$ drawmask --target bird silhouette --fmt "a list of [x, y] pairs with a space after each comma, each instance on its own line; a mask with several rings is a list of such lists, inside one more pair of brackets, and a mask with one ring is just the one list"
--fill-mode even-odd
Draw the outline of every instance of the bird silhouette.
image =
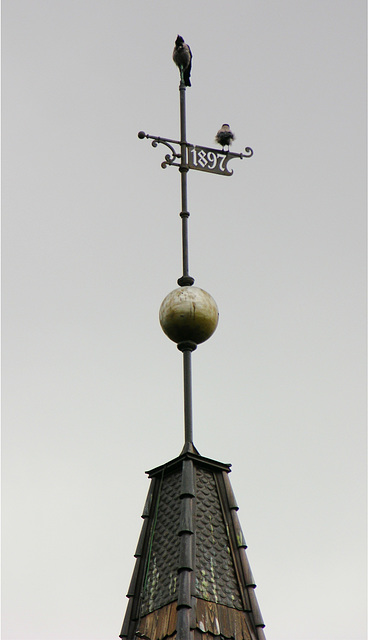
[[224, 146], [228, 146], [228, 151], [230, 145], [235, 138], [235, 137], [231, 130], [229, 126], [229, 124], [223, 124], [219, 131], [218, 131], [214, 140], [222, 146], [224, 151]]
[[192, 61], [192, 53], [190, 47], [185, 42], [183, 38], [179, 35], [178, 35], [175, 42], [175, 46], [173, 52], [173, 60], [180, 70], [181, 81], [187, 86], [191, 87], [190, 77]]

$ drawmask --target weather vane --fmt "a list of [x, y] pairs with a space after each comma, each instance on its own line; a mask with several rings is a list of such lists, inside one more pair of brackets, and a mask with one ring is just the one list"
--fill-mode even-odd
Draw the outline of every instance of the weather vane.
[[162, 144], [170, 150], [161, 165], [163, 169], [169, 166], [177, 166], [181, 175], [181, 208], [180, 216], [182, 220], [182, 252], [183, 274], [177, 281], [180, 288], [173, 291], [163, 300], [159, 313], [160, 324], [165, 334], [177, 344], [177, 348], [183, 352], [185, 442], [182, 453], [189, 452], [198, 453], [193, 443], [192, 408], [191, 354], [199, 344], [207, 340], [214, 332], [217, 326], [219, 314], [217, 306], [212, 296], [202, 289], [193, 286], [195, 280], [189, 273], [188, 224], [189, 214], [187, 200], [187, 174], [190, 169], [231, 177], [233, 170], [228, 170], [228, 162], [235, 158], [250, 158], [254, 151], [249, 147], [245, 147], [245, 153], [233, 153], [228, 150], [235, 137], [228, 124], [223, 124], [214, 139], [222, 148], [221, 150], [192, 144], [187, 141], [186, 126], [186, 87], [191, 87], [192, 52], [189, 46], [179, 34], [176, 39], [173, 54], [173, 60], [180, 70], [180, 141], [147, 134], [142, 130], [137, 134], [140, 139], [151, 139], [153, 148]]

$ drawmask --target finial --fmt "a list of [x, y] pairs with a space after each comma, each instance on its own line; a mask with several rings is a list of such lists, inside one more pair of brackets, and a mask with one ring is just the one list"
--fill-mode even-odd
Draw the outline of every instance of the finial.
[[173, 291], [166, 296], [161, 305], [159, 312], [159, 318], [161, 326], [165, 334], [180, 347], [180, 343], [187, 342], [194, 343], [195, 347], [199, 344], [209, 339], [217, 327], [219, 316], [218, 308], [215, 301], [209, 293], [197, 287], [191, 286], [184, 286]]
[[[170, 151], [161, 164], [162, 168], [173, 165], [179, 169], [181, 181], [181, 210], [179, 214], [182, 222], [182, 275], [177, 281], [179, 288], [168, 294], [161, 304], [159, 316], [161, 326], [165, 334], [175, 343], [183, 355], [184, 408], [185, 450], [190, 451], [193, 447], [192, 408], [191, 355], [198, 345], [211, 337], [217, 327], [219, 316], [217, 305], [211, 295], [202, 289], [194, 286], [194, 279], [189, 272], [189, 249], [188, 226], [189, 213], [187, 198], [187, 177], [190, 170], [201, 171], [230, 177], [234, 171], [228, 169], [229, 160], [249, 158], [254, 154], [250, 147], [245, 148], [245, 153], [230, 153], [229, 146], [235, 137], [228, 124], [223, 124], [216, 136], [216, 141], [222, 146], [222, 150], [192, 144], [187, 141], [186, 128], [186, 87], [192, 86], [190, 79], [192, 63], [192, 55], [190, 47], [185, 42], [182, 36], [178, 35], [175, 41], [173, 60], [180, 71], [179, 95], [180, 99], [180, 140], [175, 140], [147, 134], [142, 130], [138, 132], [138, 139], [150, 138], [153, 148], [163, 144]], [[223, 149], [228, 146], [228, 151]]]

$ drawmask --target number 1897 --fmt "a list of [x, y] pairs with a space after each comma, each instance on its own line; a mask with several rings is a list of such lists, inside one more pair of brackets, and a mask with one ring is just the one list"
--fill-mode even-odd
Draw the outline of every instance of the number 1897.
[[224, 163], [226, 159], [226, 155], [220, 155], [213, 151], [207, 151], [194, 147], [190, 149], [191, 159], [190, 163], [194, 167], [198, 167], [199, 164], [202, 169], [209, 170], [213, 170], [217, 169], [223, 172], [226, 170]]

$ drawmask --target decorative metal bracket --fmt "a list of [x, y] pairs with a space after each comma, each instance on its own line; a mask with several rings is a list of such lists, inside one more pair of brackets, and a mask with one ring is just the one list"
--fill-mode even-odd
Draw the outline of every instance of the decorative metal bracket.
[[220, 175], [229, 176], [233, 175], [233, 170], [229, 170], [227, 165], [230, 160], [236, 158], [250, 158], [253, 154], [253, 150], [249, 147], [245, 147], [245, 153], [236, 153], [195, 145], [185, 142], [181, 142], [177, 140], [167, 139], [161, 137], [148, 135], [144, 131], [140, 131], [137, 136], [141, 139], [145, 138], [152, 139], [152, 146], [155, 147], [159, 144], [163, 144], [170, 149], [171, 155], [167, 154], [161, 165], [164, 168], [169, 165], [183, 167], [183, 164], [174, 161], [181, 158], [181, 153], [177, 153], [172, 144], [186, 147], [186, 169], [192, 169]]
[[180, 146], [181, 142], [169, 139], [165, 139], [157, 136], [152, 136], [148, 134], [147, 135], [144, 131], [140, 131], [137, 136], [141, 139], [147, 138], [152, 140], [152, 146], [157, 148], [158, 144], [163, 144], [168, 147], [171, 151], [171, 155], [167, 154], [164, 161], [160, 164], [163, 169], [169, 165], [182, 166], [174, 161], [178, 158], [181, 158], [181, 153], [177, 153], [173, 147], [170, 143], [179, 144]]

